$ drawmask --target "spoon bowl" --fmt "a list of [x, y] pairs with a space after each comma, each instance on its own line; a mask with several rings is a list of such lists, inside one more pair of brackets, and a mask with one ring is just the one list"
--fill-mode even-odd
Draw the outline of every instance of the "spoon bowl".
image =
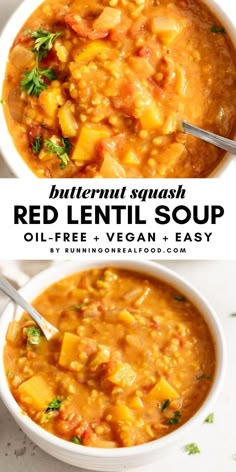
[[182, 124], [183, 131], [187, 134], [189, 134], [195, 137], [197, 137], [203, 140], [204, 141], [214, 145], [232, 154], [236, 154], [236, 141], [226, 138], [223, 137], [211, 132], [207, 131], [203, 129], [187, 123], [187, 122], [183, 121]]
[[49, 340], [58, 333], [58, 329], [56, 328], [44, 318], [26, 301], [8, 281], [0, 274], [0, 290], [4, 292], [8, 297], [18, 305], [19, 305], [27, 312], [40, 328], [47, 340]]

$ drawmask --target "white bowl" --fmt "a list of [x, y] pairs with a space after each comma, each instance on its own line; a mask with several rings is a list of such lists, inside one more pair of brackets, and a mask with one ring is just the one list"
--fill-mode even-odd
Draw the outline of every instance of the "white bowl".
[[109, 449], [104, 449], [80, 446], [61, 439], [47, 432], [31, 420], [28, 416], [23, 413], [10, 392], [5, 374], [3, 360], [3, 353], [6, 331], [9, 323], [14, 317], [19, 318], [22, 312], [19, 308], [15, 309], [13, 304], [9, 303], [4, 310], [0, 320], [0, 394], [4, 403], [11, 413], [17, 423], [29, 438], [45, 451], [58, 459], [70, 464], [92, 470], [116, 472], [138, 467], [155, 461], [171, 453], [171, 446], [180, 444], [184, 437], [189, 438], [194, 428], [202, 423], [211, 410], [222, 385], [225, 368], [225, 355], [226, 351], [223, 334], [216, 314], [203, 297], [189, 284], [176, 274], [163, 266], [149, 262], [118, 261], [98, 262], [82, 262], [74, 261], [56, 265], [44, 271], [32, 278], [20, 292], [25, 298], [31, 301], [52, 283], [72, 273], [96, 267], [110, 266], [128, 269], [143, 273], [164, 281], [173, 286], [186, 296], [198, 309], [209, 326], [214, 342], [216, 354], [216, 369], [212, 387], [200, 409], [181, 427], [164, 437], [145, 444], [125, 448]]
[[[42, 2], [42, 0], [24, 0], [10, 18], [0, 36], [0, 92], [2, 88], [5, 72], [5, 68], [10, 48], [18, 31], [26, 20], [31, 14]], [[37, 177], [24, 161], [16, 149], [7, 128], [2, 105], [0, 108], [0, 126], [2, 139], [0, 141], [0, 150], [4, 159], [14, 175], [17, 177]], [[234, 46], [236, 47], [236, 9], [232, 8], [232, 4], [233, 0], [203, 0], [206, 5], [208, 5], [211, 10], [216, 16], [220, 18], [225, 27], [229, 33]], [[226, 154], [224, 158], [212, 173], [210, 177], [218, 177], [222, 176], [231, 178], [236, 176], [236, 161], [231, 154]]]

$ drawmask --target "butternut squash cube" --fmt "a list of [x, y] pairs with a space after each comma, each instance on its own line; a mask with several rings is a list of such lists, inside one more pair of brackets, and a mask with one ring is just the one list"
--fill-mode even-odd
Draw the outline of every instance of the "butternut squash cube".
[[150, 106], [144, 110], [144, 111], [140, 119], [141, 124], [142, 128], [149, 130], [152, 129], [157, 129], [162, 127], [164, 120], [163, 112], [161, 108], [154, 102], [152, 102]]
[[95, 154], [95, 150], [96, 146], [99, 142], [102, 139], [110, 136], [108, 129], [102, 128], [88, 128], [90, 127], [82, 127], [80, 132], [79, 137], [74, 147], [74, 150], [71, 156], [71, 160], [86, 161], [92, 160], [96, 158]]
[[108, 380], [116, 385], [121, 386], [119, 387], [124, 387], [132, 385], [135, 381], [136, 377], [136, 374], [132, 368], [128, 363], [117, 362], [115, 366], [112, 371], [108, 377]]
[[55, 396], [52, 390], [49, 386], [47, 381], [40, 375], [36, 375], [29, 379], [24, 382], [18, 387], [17, 392], [20, 398], [20, 401], [38, 411], [42, 411], [46, 409], [51, 401]]
[[170, 401], [174, 400], [179, 397], [179, 395], [176, 390], [172, 387], [164, 377], [161, 377], [157, 383], [147, 395], [147, 399], [154, 400], [160, 402], [166, 399], [169, 399]]
[[60, 108], [58, 114], [59, 122], [62, 132], [63, 137], [67, 138], [74, 137], [77, 135], [78, 124], [76, 122], [74, 114], [72, 110], [72, 104], [70, 100], [67, 100], [64, 105]]
[[66, 367], [69, 368], [71, 363], [72, 362], [78, 360], [79, 353], [79, 349], [81, 341], [80, 337], [77, 336], [71, 333], [65, 333], [64, 335], [60, 353], [59, 362], [59, 363], [62, 367]]
[[112, 420], [110, 420], [116, 422], [125, 421], [131, 421], [135, 418], [134, 417], [133, 413], [128, 406], [124, 405], [116, 405], [110, 409], [109, 412], [112, 416]]
[[100, 171], [101, 176], [105, 178], [124, 178], [126, 177], [126, 173], [125, 171], [119, 162], [111, 156], [107, 154], [104, 158]]
[[96, 57], [105, 52], [109, 53], [111, 50], [107, 43], [101, 40], [95, 40], [90, 43], [89, 44], [84, 46], [77, 49], [76, 50], [74, 54], [74, 59], [76, 63], [81, 63], [86, 64], [93, 60]]

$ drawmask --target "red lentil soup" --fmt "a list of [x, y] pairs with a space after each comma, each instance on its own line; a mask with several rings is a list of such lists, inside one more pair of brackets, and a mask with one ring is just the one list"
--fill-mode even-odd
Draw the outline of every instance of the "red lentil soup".
[[215, 357], [214, 344], [207, 325], [198, 310], [180, 293], [165, 283], [134, 272], [111, 268], [101, 268], [74, 274], [52, 285], [34, 301], [35, 308], [59, 329], [59, 336], [48, 342], [25, 313], [19, 321], [11, 321], [6, 337], [5, 366], [10, 390], [23, 411], [45, 430], [66, 440], [87, 446], [108, 448], [132, 446], [148, 442], [168, 434], [186, 422], [198, 409], [205, 399], [211, 387], [215, 369]]
[[222, 159], [224, 153], [215, 147], [185, 135], [181, 130], [181, 121], [184, 120], [227, 137], [232, 137], [235, 127], [236, 87], [235, 51], [224, 28], [204, 4], [196, 0], [89, 0], [85, 3], [81, 0], [46, 0], [30, 17], [17, 35], [9, 55], [3, 92], [5, 114], [9, 129], [19, 153], [38, 177], [207, 177]]

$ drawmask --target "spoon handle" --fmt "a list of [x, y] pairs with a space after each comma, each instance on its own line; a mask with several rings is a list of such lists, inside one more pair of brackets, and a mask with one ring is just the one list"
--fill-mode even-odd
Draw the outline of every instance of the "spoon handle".
[[186, 133], [199, 138], [222, 149], [231, 153], [232, 154], [236, 154], [236, 142], [230, 139], [225, 138], [208, 131], [202, 129], [182, 121], [182, 125], [185, 133]]
[[59, 331], [47, 321], [28, 303], [17, 291], [0, 273], [0, 289], [8, 296], [18, 305], [22, 307], [32, 318], [41, 329], [48, 340]]
[[1, 290], [8, 296], [18, 305], [19, 305], [28, 313], [29, 313], [36, 323], [40, 325], [41, 322], [42, 324], [42, 318], [40, 314], [31, 306], [28, 304], [26, 300], [21, 297], [21, 296], [13, 286], [0, 274], [0, 290]]

